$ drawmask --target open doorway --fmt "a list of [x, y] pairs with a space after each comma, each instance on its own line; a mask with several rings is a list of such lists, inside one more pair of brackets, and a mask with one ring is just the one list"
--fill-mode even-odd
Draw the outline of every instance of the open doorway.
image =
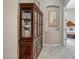
[[[65, 45], [69, 44], [74, 45], [75, 46], [74, 42], [75, 44], [75, 0], [70, 0], [67, 4], [64, 9], [64, 35]], [[71, 43], [72, 43], [73, 44], [71, 44]]]

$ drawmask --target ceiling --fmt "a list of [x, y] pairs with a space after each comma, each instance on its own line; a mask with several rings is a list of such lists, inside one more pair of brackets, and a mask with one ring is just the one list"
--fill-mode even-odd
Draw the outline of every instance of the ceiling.
[[75, 9], [75, 0], [70, 0], [67, 5], [66, 8], [69, 9]]

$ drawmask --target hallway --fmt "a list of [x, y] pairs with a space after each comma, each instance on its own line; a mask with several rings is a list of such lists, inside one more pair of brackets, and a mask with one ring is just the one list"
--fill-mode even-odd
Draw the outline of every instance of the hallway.
[[75, 59], [75, 40], [73, 39], [67, 39], [67, 42], [65, 46], [55, 46], [57, 47], [53, 46], [44, 46], [42, 51], [38, 59]]
[[[4, 53], [3, 59], [75, 59], [75, 43], [74, 39], [68, 39], [66, 45], [64, 46], [65, 45], [57, 46], [44, 46], [39, 56], [40, 49], [41, 49], [43, 44], [48, 44], [46, 45], [53, 44], [51, 45], [56, 44], [56, 45], [60, 44], [63, 44], [64, 36], [64, 26], [65, 28], [64, 23], [65, 25], [64, 21], [65, 19], [64, 14], [64, 10], [68, 10], [64, 8], [68, 3], [71, 0], [5, 0], [4, 3], [4, 21], [3, 32], [4, 36], [3, 34], [4, 41], [3, 46], [3, 55]], [[68, 15], [72, 15], [71, 13]], [[70, 5], [69, 9], [71, 7]], [[74, 15], [73, 18], [75, 18]]]

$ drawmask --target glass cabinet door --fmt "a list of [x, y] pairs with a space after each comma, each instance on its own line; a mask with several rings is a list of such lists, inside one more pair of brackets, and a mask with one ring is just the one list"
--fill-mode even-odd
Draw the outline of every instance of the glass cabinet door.
[[39, 13], [39, 34], [41, 34], [41, 30], [40, 32], [41, 28], [41, 15]]
[[40, 16], [38, 12], [38, 36], [39, 34], [39, 21], [40, 19], [39, 18]]
[[34, 37], [37, 37], [37, 12], [34, 8]]
[[31, 10], [23, 10], [21, 11], [22, 15], [22, 37], [31, 37]]
[[41, 35], [41, 14], [39, 18], [40, 19], [39, 22], [40, 26], [39, 24], [39, 32]]

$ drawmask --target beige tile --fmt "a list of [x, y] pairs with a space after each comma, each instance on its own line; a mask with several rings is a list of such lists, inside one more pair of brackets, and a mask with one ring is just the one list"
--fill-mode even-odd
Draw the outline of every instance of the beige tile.
[[38, 59], [75, 59], [75, 40], [73, 39], [69, 39], [65, 42], [67, 42], [65, 46], [55, 46], [57, 47], [53, 46], [44, 46], [41, 52], [41, 54], [40, 54]]

